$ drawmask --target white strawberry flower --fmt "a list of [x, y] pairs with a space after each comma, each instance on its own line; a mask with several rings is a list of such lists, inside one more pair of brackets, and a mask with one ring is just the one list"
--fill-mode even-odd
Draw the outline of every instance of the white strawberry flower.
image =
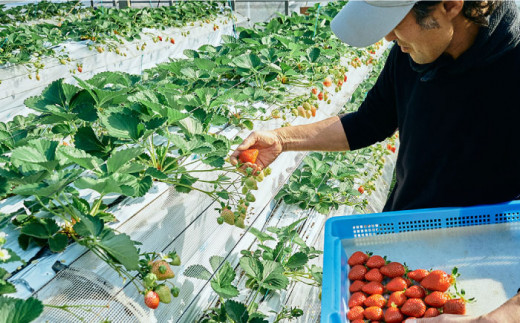
[[0, 260], [5, 261], [7, 261], [11, 256], [8, 251], [9, 250], [3, 249], [0, 248]]
[[163, 260], [169, 263], [172, 261], [172, 257], [171, 259], [168, 254], [159, 253], [160, 256], [162, 260]]

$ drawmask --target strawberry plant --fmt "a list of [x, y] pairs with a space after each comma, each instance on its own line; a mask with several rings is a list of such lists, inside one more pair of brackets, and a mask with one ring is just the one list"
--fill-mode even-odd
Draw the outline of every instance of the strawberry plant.
[[[23, 64], [39, 78], [38, 71], [45, 67], [41, 61], [41, 57], [54, 57], [64, 64], [71, 60], [67, 54], [55, 51], [52, 47], [67, 41], [75, 41], [88, 40], [89, 48], [96, 49], [100, 53], [107, 49], [121, 55], [127, 55], [118, 48], [120, 44], [140, 39], [144, 28], [150, 28], [161, 30], [170, 27], [181, 27], [201, 18], [215, 19], [221, 11], [222, 5], [215, 1], [193, 2], [177, 2], [172, 6], [164, 6], [156, 8], [129, 9], [117, 9], [100, 7], [95, 9], [82, 7], [78, 0], [60, 4], [43, 1], [36, 4], [31, 4], [0, 11], [0, 17], [3, 27], [0, 31], [0, 37], [3, 41], [0, 47], [0, 65], [11, 64]], [[35, 19], [56, 18], [60, 17], [59, 23], [40, 22], [32, 24], [21, 24], [17, 23]]]
[[[384, 156], [389, 153], [380, 144], [353, 152], [317, 152], [309, 154], [304, 160], [300, 168], [294, 171], [288, 182], [277, 195], [276, 199], [281, 199], [288, 204], [296, 204], [303, 209], [314, 207], [318, 212], [328, 213], [331, 208], [337, 209], [341, 205], [352, 205], [361, 210], [363, 205], [368, 202], [362, 198], [362, 194], [373, 191], [375, 187], [373, 183], [382, 173], [382, 168], [384, 164]], [[346, 108], [348, 112], [356, 109], [364, 99], [364, 94], [374, 83], [382, 67], [380, 64], [377, 69], [371, 72], [371, 76], [360, 85], [353, 94], [349, 103]], [[366, 166], [371, 164], [377, 167], [371, 178], [365, 178], [365, 184], [358, 186], [357, 179], [367, 175]]]
[[[306, 219], [301, 219], [285, 227], [280, 228], [270, 227], [265, 230], [271, 234], [252, 228], [248, 231], [255, 235], [260, 243], [256, 251], [242, 250], [239, 265], [246, 275], [245, 286], [255, 292], [248, 305], [231, 299], [239, 296], [239, 289], [233, 284], [236, 274], [230, 263], [217, 256], [211, 257], [210, 262], [212, 268], [215, 273], [213, 279], [210, 271], [201, 265], [195, 265], [187, 268], [184, 275], [189, 277], [206, 280], [211, 279], [211, 287], [219, 297], [218, 307], [208, 309], [201, 322], [208, 322], [212, 320], [219, 322], [266, 322], [267, 315], [257, 311], [259, 304], [257, 300], [259, 295], [265, 296], [277, 290], [286, 289], [291, 281], [300, 282], [315, 286], [321, 286], [321, 268], [314, 265], [308, 265], [308, 261], [318, 256], [322, 252], [308, 246], [298, 234], [297, 227]], [[296, 308], [290, 309], [284, 308], [277, 313], [275, 321], [297, 318], [303, 314], [301, 310]]]

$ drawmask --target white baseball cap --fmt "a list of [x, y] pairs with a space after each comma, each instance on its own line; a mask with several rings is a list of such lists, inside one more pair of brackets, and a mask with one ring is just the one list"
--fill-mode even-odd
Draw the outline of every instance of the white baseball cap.
[[377, 42], [394, 29], [404, 18], [418, 0], [350, 0], [335, 17], [331, 23], [331, 28], [335, 35], [342, 41], [352, 46], [359, 47], [365, 47]]

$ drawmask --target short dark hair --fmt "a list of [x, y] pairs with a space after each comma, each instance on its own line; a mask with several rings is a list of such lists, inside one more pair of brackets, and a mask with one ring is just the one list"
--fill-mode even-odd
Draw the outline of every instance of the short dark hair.
[[[487, 26], [488, 22], [487, 18], [498, 6], [501, 2], [500, 0], [480, 1], [473, 1], [464, 1], [462, 12], [465, 18], [480, 26]], [[443, 1], [418, 1], [412, 9], [418, 24], [425, 29], [432, 29], [440, 27], [438, 23], [435, 19], [428, 19], [435, 6]]]

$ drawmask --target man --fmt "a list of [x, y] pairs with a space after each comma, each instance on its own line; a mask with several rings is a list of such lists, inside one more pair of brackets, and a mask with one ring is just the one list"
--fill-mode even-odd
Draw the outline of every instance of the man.
[[[239, 152], [249, 148], [260, 149], [256, 165], [246, 165], [258, 170], [267, 167], [282, 151], [339, 151], [359, 149], [383, 140], [399, 129], [400, 145], [396, 168], [396, 184], [385, 206], [384, 211], [447, 206], [463, 206], [496, 203], [520, 198], [520, 119], [520, 105], [515, 97], [520, 89], [520, 25], [518, 11], [513, 1], [385, 1], [365, 0], [349, 2], [332, 21], [331, 28], [341, 40], [353, 46], [364, 47], [376, 42], [382, 37], [395, 43], [377, 82], [357, 112], [327, 119], [313, 124], [254, 132], [244, 140], [231, 157], [231, 162], [236, 165]], [[520, 296], [517, 295], [497, 310], [479, 318], [463, 318], [468, 321], [520, 322]], [[435, 322], [462, 321], [461, 317], [442, 315]]]

